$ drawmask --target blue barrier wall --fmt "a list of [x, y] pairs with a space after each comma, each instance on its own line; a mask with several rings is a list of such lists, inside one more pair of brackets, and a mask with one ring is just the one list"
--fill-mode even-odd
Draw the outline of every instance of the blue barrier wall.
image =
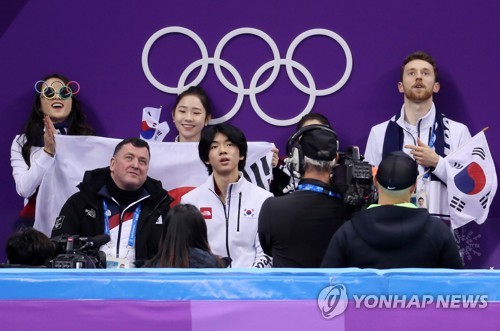
[[[157, 269], [117, 270], [42, 270], [8, 269], [0, 270], [0, 307], [2, 323], [10, 329], [27, 329], [36, 325], [44, 329], [54, 328], [54, 324], [74, 330], [104, 329], [108, 327], [125, 330], [149, 327], [156, 328], [169, 326], [177, 330], [228, 330], [236, 328], [240, 330], [270, 329], [303, 330], [307, 328], [315, 330], [331, 329], [340, 330], [389, 330], [403, 327], [407, 330], [420, 330], [424, 328], [463, 329], [480, 326], [484, 329], [494, 329], [498, 323], [500, 310], [500, 272], [494, 271], [460, 270], [393, 269], [385, 271], [350, 269], [272, 270], [237, 269], [233, 270], [161, 270]], [[341, 288], [325, 296], [325, 289]]]
[[[117, 138], [140, 135], [142, 108], [164, 106], [160, 121], [167, 121], [173, 129], [165, 140], [172, 141], [176, 134], [170, 112], [177, 94], [158, 89], [144, 70], [143, 57], [149, 39], [165, 28], [180, 27], [199, 37], [198, 43], [188, 36], [179, 33], [163, 35], [152, 44], [147, 62], [152, 76], [164, 85], [177, 88], [183, 75], [193, 69], [185, 83], [192, 83], [202, 69], [191, 65], [204, 57], [199, 46], [206, 49], [205, 62], [215, 61], [217, 50], [223, 62], [224, 78], [217, 73], [214, 63], [209, 65], [200, 82], [214, 100], [214, 118], [228, 114], [234, 105], [240, 104], [229, 122], [242, 128], [249, 140], [274, 142], [283, 153], [294, 125], [276, 126], [257, 113], [256, 105], [268, 116], [282, 120], [297, 117], [311, 104], [310, 111], [326, 114], [339, 136], [341, 149], [357, 144], [363, 153], [370, 128], [377, 123], [387, 120], [400, 110], [403, 99], [397, 88], [401, 63], [406, 55], [416, 50], [426, 50], [438, 60], [442, 88], [435, 97], [436, 106], [449, 117], [467, 124], [473, 134], [488, 126], [492, 127], [486, 133], [494, 160], [500, 158], [500, 131], [495, 125], [494, 115], [500, 107], [495, 80], [499, 75], [500, 45], [494, 35], [500, 28], [500, 1], [484, 0], [480, 2], [443, 0], [422, 0], [417, 3], [396, 0], [376, 1], [368, 0], [346, 1], [318, 0], [312, 2], [296, 0], [219, 1], [123, 1], [119, 3], [95, 0], [79, 1], [18, 1], [4, 1], [0, 15], [0, 68], [3, 84], [0, 90], [0, 112], [4, 121], [0, 138], [0, 186], [1, 190], [0, 209], [0, 248], [11, 231], [24, 200], [16, 194], [10, 166], [9, 147], [28, 117], [34, 97], [34, 83], [46, 75], [59, 71], [82, 85], [78, 96], [99, 136]], [[487, 222], [481, 226], [471, 224], [457, 231], [457, 237], [468, 268], [500, 267], [499, 202], [495, 198]], [[292, 47], [298, 84], [283, 65], [277, 66], [277, 77], [264, 87], [275, 68], [262, 72], [277, 53], [281, 62]], [[334, 92], [329, 89], [338, 83], [348, 67], [344, 48], [332, 37], [333, 33], [344, 40], [352, 57], [352, 69], [345, 84]], [[327, 30], [330, 36], [314, 35], [292, 46], [297, 37], [313, 29]], [[242, 28], [251, 28], [261, 36], [246, 34], [230, 37]], [[258, 83], [262, 88], [250, 89], [252, 79], [262, 75]], [[310, 91], [328, 90], [323, 96]], [[242, 78], [235, 89], [236, 77]], [[0, 261], [4, 257], [0, 249]]]

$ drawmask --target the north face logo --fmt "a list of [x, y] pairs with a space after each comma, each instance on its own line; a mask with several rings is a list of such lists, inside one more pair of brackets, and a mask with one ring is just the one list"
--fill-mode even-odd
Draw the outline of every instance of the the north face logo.
[[96, 211], [93, 209], [85, 209], [85, 211], [86, 215], [90, 217], [95, 219], [96, 217]]
[[203, 216], [203, 217], [205, 220], [212, 219], [212, 208], [210, 207], [202, 207], [201, 206], [200, 211]]

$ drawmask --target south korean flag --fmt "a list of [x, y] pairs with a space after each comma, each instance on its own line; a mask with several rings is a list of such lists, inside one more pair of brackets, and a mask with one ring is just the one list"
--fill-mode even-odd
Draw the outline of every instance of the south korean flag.
[[483, 223], [487, 218], [490, 206], [495, 195], [497, 187], [497, 177], [495, 167], [484, 132], [485, 131], [481, 131], [456, 151], [444, 158], [449, 162], [447, 185], [450, 211], [451, 224], [454, 230], [464, 225], [471, 221], [474, 221], [479, 224]]

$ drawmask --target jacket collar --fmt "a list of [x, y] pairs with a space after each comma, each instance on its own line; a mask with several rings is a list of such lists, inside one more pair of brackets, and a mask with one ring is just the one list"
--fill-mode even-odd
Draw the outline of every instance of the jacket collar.
[[[98, 194], [102, 188], [102, 187], [106, 185], [106, 179], [110, 172], [109, 167], [105, 167], [87, 171], [85, 172], [84, 177], [82, 181], [78, 186], [80, 190], [85, 192], [88, 194]], [[159, 180], [153, 179], [148, 176], [143, 186], [146, 195], [150, 195], [154, 197], [159, 194], [163, 195], [163, 192], [166, 196], [167, 191], [162, 188], [162, 184]]]
[[[429, 129], [430, 128], [434, 125], [435, 121], [436, 113], [436, 109], [434, 103], [432, 103], [432, 105], [428, 113], [419, 119], [418, 118], [416, 126], [421, 130]], [[410, 124], [405, 121], [404, 105], [403, 105], [400, 112], [399, 118], [397, 118], [396, 122], [400, 127], [405, 128]]]
[[[226, 196], [231, 192], [239, 192], [244, 184], [246, 180], [244, 177], [242, 172], [238, 172], [239, 176], [239, 178], [237, 182], [232, 183], [228, 185], [227, 189]], [[221, 191], [216, 187], [216, 186], [214, 178], [212, 173], [209, 178], [208, 183], [210, 189], [217, 194]]]

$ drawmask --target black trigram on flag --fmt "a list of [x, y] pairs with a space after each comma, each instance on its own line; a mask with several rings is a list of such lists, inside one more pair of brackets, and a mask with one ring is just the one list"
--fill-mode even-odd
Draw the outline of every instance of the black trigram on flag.
[[458, 198], [459, 197], [453, 196], [452, 200], [451, 198], [450, 207], [454, 209], [455, 209], [460, 212], [463, 210], [466, 205], [466, 203]]
[[484, 208], [482, 209], [486, 209], [486, 206], [487, 208], [490, 192], [489, 192], [479, 200], [481, 205]]
[[265, 156], [258, 161], [250, 165], [246, 165], [245, 169], [243, 170], [243, 174], [246, 179], [262, 188], [269, 190], [270, 185], [270, 180], [271, 170]]
[[461, 169], [464, 168], [464, 165], [456, 162], [454, 162], [451, 166], [457, 169]]
[[486, 153], [482, 147], [475, 147], [474, 149], [473, 147], [472, 153], [473, 157], [475, 155], [479, 157], [483, 160], [485, 160], [486, 156]]

